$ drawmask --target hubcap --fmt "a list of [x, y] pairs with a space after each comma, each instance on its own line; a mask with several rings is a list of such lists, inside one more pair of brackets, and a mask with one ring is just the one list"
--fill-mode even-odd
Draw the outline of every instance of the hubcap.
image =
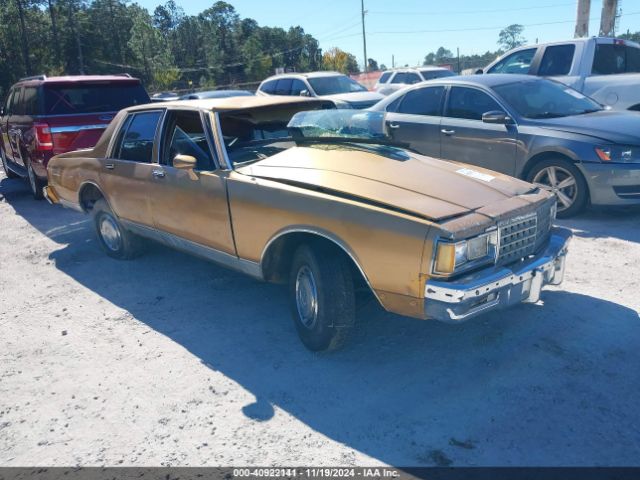
[[308, 266], [304, 265], [299, 270], [296, 279], [296, 301], [299, 317], [303, 325], [311, 330], [317, 321], [318, 307], [318, 298], [315, 280], [313, 274]]
[[558, 211], [562, 211], [571, 207], [574, 203], [578, 194], [578, 189], [575, 177], [567, 170], [558, 166], [549, 166], [539, 171], [533, 179], [533, 183], [537, 186], [550, 192], [554, 193], [558, 200]]
[[100, 223], [100, 233], [103, 240], [106, 246], [111, 250], [115, 252], [120, 248], [121, 238], [120, 231], [114, 219], [110, 216], [105, 214], [101, 216]]

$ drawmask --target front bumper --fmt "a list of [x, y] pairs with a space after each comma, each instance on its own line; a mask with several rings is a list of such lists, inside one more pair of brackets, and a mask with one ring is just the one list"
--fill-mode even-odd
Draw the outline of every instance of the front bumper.
[[477, 315], [519, 303], [536, 303], [539, 299], [542, 288], [546, 285], [559, 285], [564, 278], [565, 261], [568, 245], [572, 235], [568, 229], [554, 227], [551, 231], [550, 239], [547, 248], [535, 256], [509, 266], [488, 268], [453, 281], [428, 280], [425, 289], [425, 310], [427, 318], [450, 322], [461, 322]]
[[576, 165], [582, 172], [588, 184], [590, 199], [592, 204], [605, 206], [610, 205], [636, 205], [640, 204], [640, 163], [620, 164], [592, 163], [584, 162]]
[[43, 187], [43, 195], [47, 201], [51, 204], [54, 204], [59, 203], [59, 198], [56, 193], [54, 188], [52, 186], [46, 185], [48, 186]]

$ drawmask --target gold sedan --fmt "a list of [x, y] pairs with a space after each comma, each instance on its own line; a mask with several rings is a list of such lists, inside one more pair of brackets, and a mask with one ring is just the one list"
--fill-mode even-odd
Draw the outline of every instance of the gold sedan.
[[569, 232], [552, 226], [556, 208], [554, 196], [520, 180], [489, 171], [418, 155], [392, 142], [381, 112], [335, 110], [332, 103], [316, 99], [281, 97], [240, 97], [138, 106], [121, 111], [93, 149], [62, 154], [49, 161], [46, 194], [49, 201], [92, 214], [100, 245], [109, 256], [124, 260], [140, 253], [142, 237], [156, 240], [266, 281], [288, 283], [292, 315], [302, 341], [311, 351], [340, 347], [356, 320], [356, 290], [368, 289], [386, 310], [407, 316], [456, 322], [516, 303], [538, 301], [543, 286], [562, 282]]

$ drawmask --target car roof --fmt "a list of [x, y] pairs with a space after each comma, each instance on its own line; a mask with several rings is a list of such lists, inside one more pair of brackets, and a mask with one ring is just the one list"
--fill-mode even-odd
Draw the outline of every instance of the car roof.
[[339, 72], [333, 71], [317, 71], [313, 72], [306, 72], [302, 73], [298, 72], [286, 73], [276, 75], [266, 78], [263, 82], [276, 79], [285, 78], [315, 78], [337, 76], [345, 76], [344, 74]]
[[479, 85], [488, 87], [521, 81], [543, 81], [544, 79], [539, 77], [522, 74], [479, 74], [477, 75], [459, 75], [439, 78], [420, 83], [419, 85], [438, 83], [451, 83], [460, 84]]
[[199, 99], [212, 98], [222, 98], [232, 96], [250, 96], [254, 94], [246, 90], [212, 90], [210, 91], [203, 91], [195, 92], [187, 94], [181, 96], [180, 99], [187, 99], [191, 96], [195, 96]]
[[312, 104], [332, 102], [322, 99], [307, 97], [271, 96], [242, 96], [208, 99], [174, 100], [163, 102], [160, 104], [147, 104], [130, 107], [124, 110], [133, 112], [143, 110], [149, 110], [168, 107], [173, 108], [197, 108], [205, 110], [218, 111], [229, 111], [281, 105], [307, 103]]
[[127, 74], [123, 74], [121, 75], [79, 75], [57, 76], [46, 76], [44, 75], [24, 78], [19, 80], [16, 84], [43, 84], [80, 83], [103, 82], [133, 82], [140, 83], [140, 80]]

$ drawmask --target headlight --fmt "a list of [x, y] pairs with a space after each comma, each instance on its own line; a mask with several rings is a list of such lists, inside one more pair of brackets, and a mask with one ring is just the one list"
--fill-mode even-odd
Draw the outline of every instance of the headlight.
[[336, 107], [336, 109], [352, 109], [352, 108], [351, 104], [345, 101], [341, 100], [334, 100], [334, 103]]
[[640, 163], [640, 147], [636, 146], [629, 146], [612, 145], [608, 146], [596, 147], [595, 151], [599, 159], [604, 162], [617, 163]]
[[458, 242], [449, 242], [441, 240], [437, 242], [433, 273], [443, 275], [449, 275], [470, 269], [478, 266], [495, 262], [497, 252], [498, 240], [498, 231], [493, 231], [482, 235]]

